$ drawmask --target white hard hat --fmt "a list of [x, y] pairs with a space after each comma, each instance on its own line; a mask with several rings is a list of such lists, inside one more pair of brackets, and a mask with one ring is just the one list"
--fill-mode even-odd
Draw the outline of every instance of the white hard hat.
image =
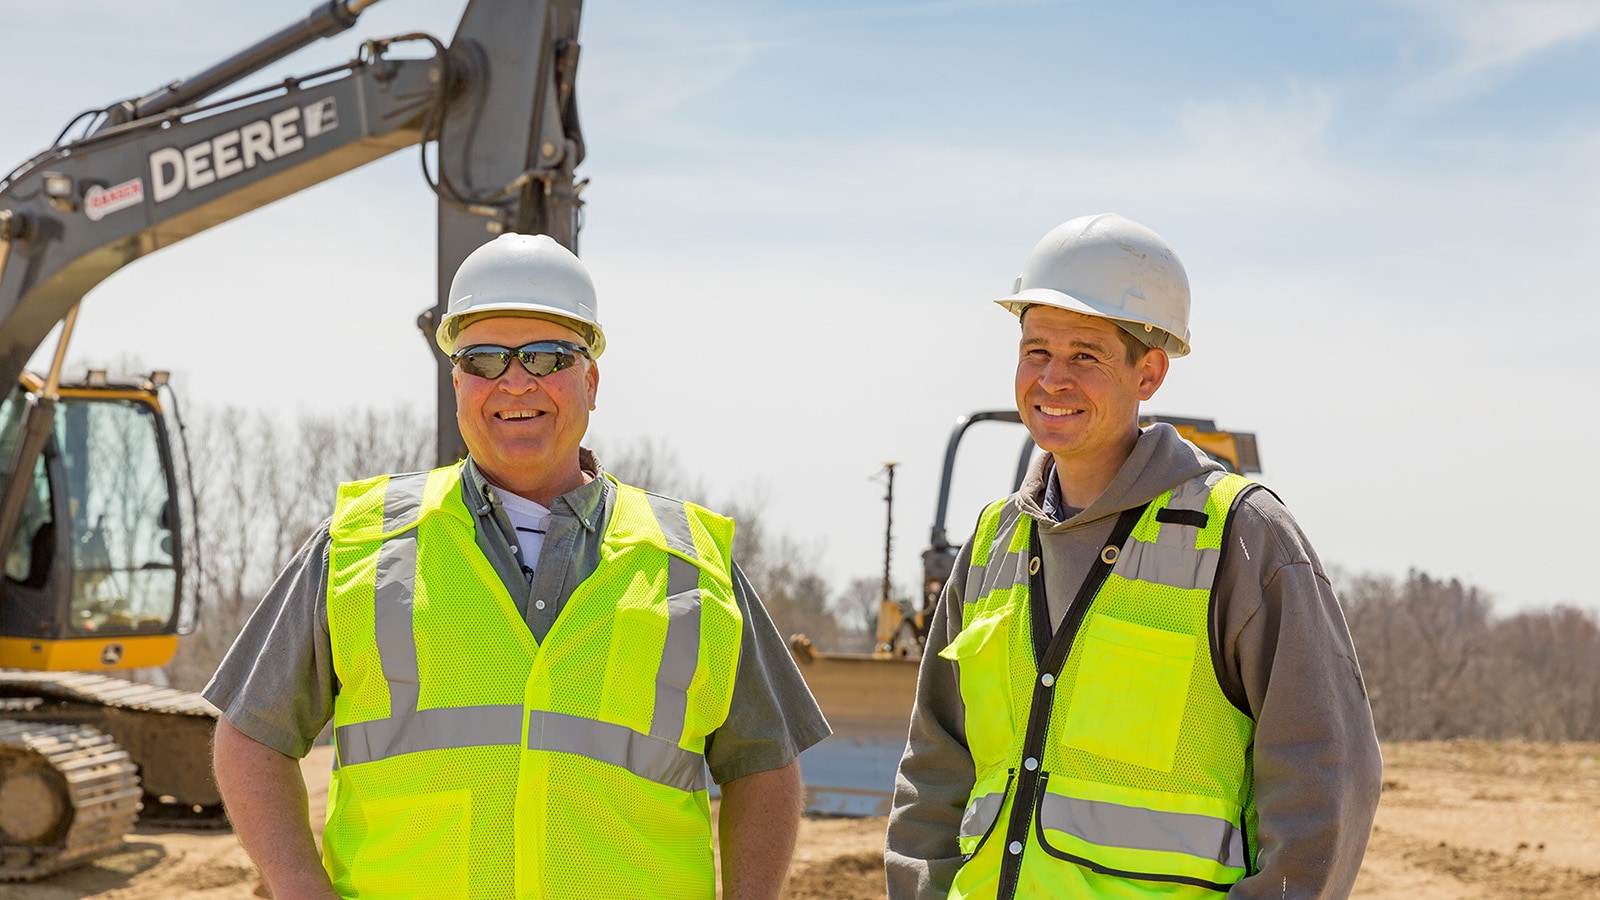
[[1020, 317], [1029, 305], [1043, 305], [1110, 319], [1150, 347], [1164, 349], [1173, 358], [1188, 354], [1190, 293], [1185, 269], [1167, 242], [1150, 229], [1117, 214], [1102, 214], [1074, 218], [1050, 230], [1031, 252], [1010, 296], [995, 301]]
[[577, 256], [549, 236], [506, 233], [472, 251], [458, 268], [451, 285], [446, 312], [436, 332], [436, 342], [447, 355], [454, 352], [457, 336], [470, 321], [497, 316], [518, 316], [551, 320], [575, 330], [587, 341], [591, 359], [602, 355], [606, 340], [597, 316], [596, 291], [588, 272]]

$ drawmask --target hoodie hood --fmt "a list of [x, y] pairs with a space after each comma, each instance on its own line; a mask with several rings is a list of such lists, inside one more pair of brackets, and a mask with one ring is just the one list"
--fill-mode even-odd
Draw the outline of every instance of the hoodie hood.
[[1033, 461], [1015, 498], [1022, 512], [1038, 521], [1046, 531], [1070, 528], [1116, 516], [1124, 510], [1143, 505], [1184, 482], [1210, 471], [1222, 471], [1223, 467], [1181, 437], [1170, 424], [1157, 423], [1143, 428], [1131, 453], [1107, 488], [1086, 508], [1057, 524], [1044, 513], [1043, 502], [1048, 480], [1054, 471], [1054, 460], [1048, 453], [1041, 454]]

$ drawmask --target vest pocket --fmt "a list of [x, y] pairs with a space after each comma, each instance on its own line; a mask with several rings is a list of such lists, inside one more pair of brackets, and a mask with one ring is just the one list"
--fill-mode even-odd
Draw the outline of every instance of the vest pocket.
[[1078, 750], [1164, 772], [1172, 771], [1196, 652], [1196, 639], [1193, 635], [1170, 632], [1096, 613], [1082, 635], [1083, 650], [1064, 727], [1063, 743]]
[[367, 831], [354, 855], [350, 871], [350, 884], [359, 885], [362, 894], [377, 897], [466, 897], [469, 891], [468, 860], [471, 825], [471, 791], [461, 789], [410, 796], [367, 800], [362, 805]]
[[1015, 729], [1008, 648], [1012, 609], [1008, 606], [976, 618], [965, 626], [957, 638], [939, 652], [939, 656], [958, 663], [960, 691], [968, 724], [969, 748], [980, 773], [988, 765], [1001, 765]]

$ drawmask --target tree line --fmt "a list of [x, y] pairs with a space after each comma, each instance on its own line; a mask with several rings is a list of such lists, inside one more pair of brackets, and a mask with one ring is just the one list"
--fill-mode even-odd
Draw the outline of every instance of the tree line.
[[1600, 741], [1600, 613], [1565, 605], [1498, 615], [1487, 593], [1454, 579], [1441, 580], [1414, 570], [1401, 579], [1372, 575], [1338, 579], [1337, 588], [1358, 654], [1379, 735], [1386, 740], [1467, 738]]
[[[1497, 615], [1490, 597], [1476, 587], [1414, 571], [1403, 577], [1335, 574], [1335, 585], [1354, 639], [1380, 737], [1386, 740], [1444, 739], [1457, 737], [1600, 741], [1600, 613], [1566, 605]], [[185, 590], [199, 605], [201, 628], [184, 639], [177, 657], [158, 678], [191, 690], [202, 687], [275, 576], [330, 512], [337, 483], [382, 473], [423, 470], [432, 465], [432, 424], [405, 408], [288, 418], [227, 408], [200, 412], [187, 427], [194, 506], [186, 520], [185, 546], [190, 548]], [[836, 590], [824, 572], [821, 547], [799, 540], [773, 523], [762, 490], [713, 488], [690, 474], [669, 446], [646, 438], [616, 447], [595, 447], [608, 471], [632, 485], [697, 502], [736, 518], [735, 558], [757, 592], [782, 637], [805, 633], [819, 649], [862, 653], [871, 650], [881, 586], [877, 577], [858, 577]]]

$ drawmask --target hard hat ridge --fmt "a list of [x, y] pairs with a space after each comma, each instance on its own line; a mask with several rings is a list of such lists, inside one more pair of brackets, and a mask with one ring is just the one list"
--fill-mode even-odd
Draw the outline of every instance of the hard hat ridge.
[[995, 301], [1020, 317], [1029, 305], [1045, 305], [1111, 320], [1147, 345], [1165, 350], [1172, 358], [1188, 354], [1190, 294], [1186, 272], [1170, 245], [1155, 232], [1118, 214], [1100, 214], [1074, 218], [1049, 231], [1033, 248], [1009, 296]]
[[516, 316], [545, 319], [567, 326], [582, 336], [588, 345], [591, 358], [598, 358], [605, 348], [604, 333], [598, 319], [595, 287], [586, 268], [576, 255], [549, 236], [506, 233], [472, 251], [462, 263], [452, 280], [446, 313], [436, 332], [436, 342], [447, 355], [453, 352], [459, 331], [472, 321], [497, 316]]

